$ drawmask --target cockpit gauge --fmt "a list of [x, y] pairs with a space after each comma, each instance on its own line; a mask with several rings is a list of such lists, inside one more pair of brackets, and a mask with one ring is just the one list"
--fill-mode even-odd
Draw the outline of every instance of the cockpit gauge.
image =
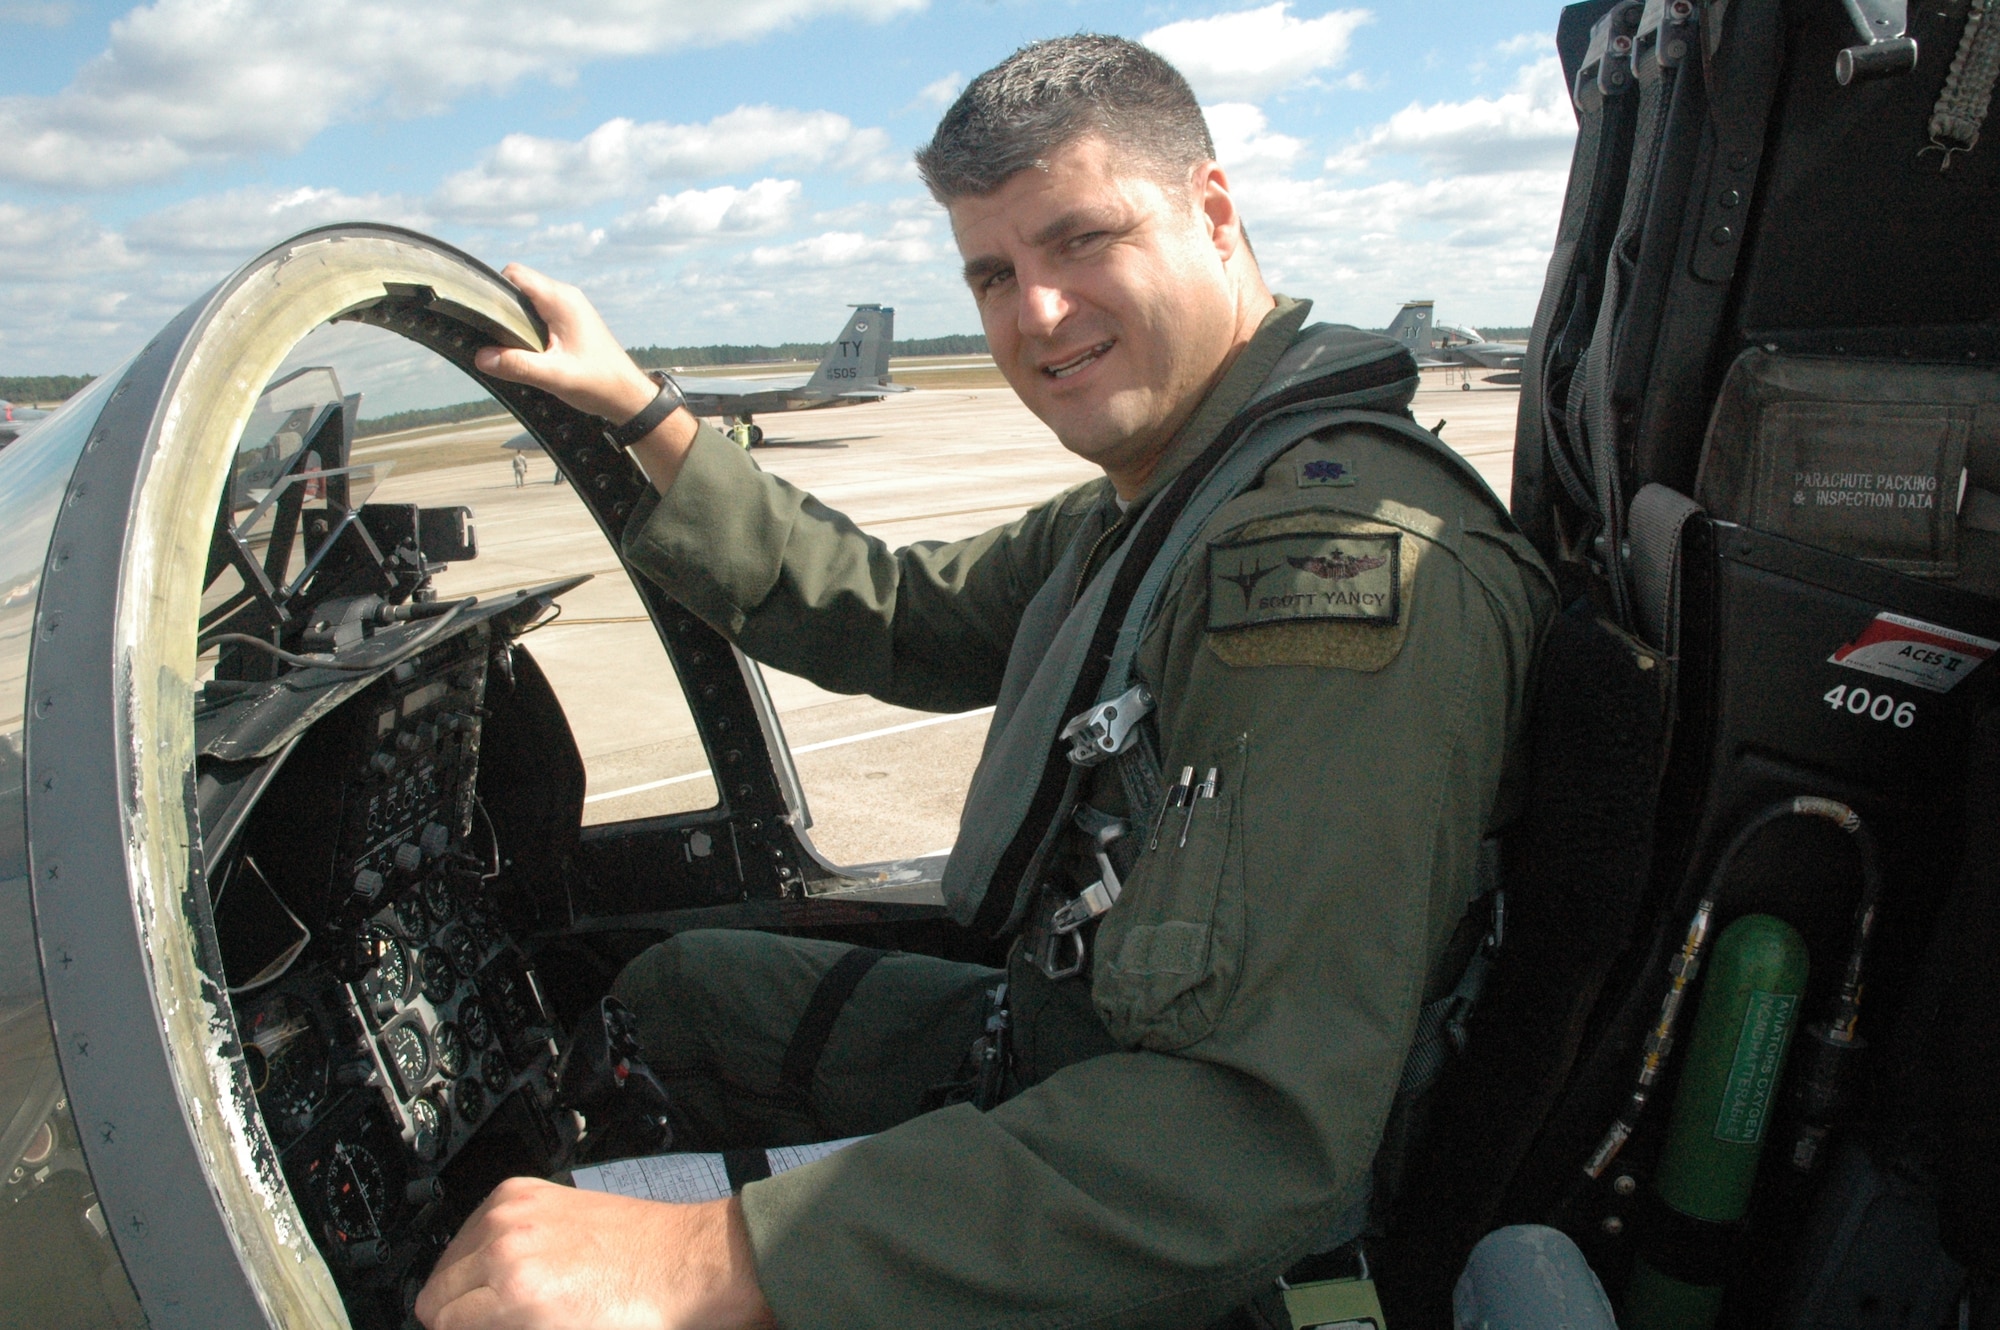
[[426, 1163], [435, 1162], [443, 1152], [449, 1133], [448, 1111], [436, 1098], [426, 1095], [413, 1100], [408, 1107], [408, 1116], [413, 1135], [411, 1149], [418, 1159]]
[[481, 1060], [481, 1076], [488, 1090], [495, 1094], [503, 1092], [511, 1078], [512, 1072], [503, 1054], [496, 1049], [486, 1051]]
[[413, 891], [399, 899], [395, 905], [395, 915], [398, 923], [405, 933], [412, 937], [420, 938], [427, 935], [430, 930], [424, 902], [419, 892]]
[[456, 1023], [448, 1021], [438, 1026], [433, 1035], [435, 1064], [439, 1073], [448, 1078], [455, 1079], [464, 1074], [468, 1064], [469, 1057], [463, 1034]]
[[448, 880], [440, 875], [426, 880], [421, 889], [424, 905], [434, 928], [441, 928], [451, 921], [455, 913], [454, 893]]
[[367, 937], [367, 945], [374, 959], [374, 968], [366, 982], [371, 991], [370, 996], [392, 1005], [405, 1001], [414, 989], [415, 969], [408, 943], [388, 928], [378, 925], [370, 927]]
[[468, 922], [463, 923], [447, 937], [445, 944], [450, 950], [452, 960], [461, 974], [470, 976], [479, 970], [485, 949], [484, 943]]
[[419, 965], [423, 994], [432, 1004], [442, 1004], [450, 1000], [458, 987], [458, 975], [443, 948], [434, 945], [424, 949], [420, 954]]
[[454, 1103], [460, 1119], [468, 1124], [476, 1123], [485, 1115], [486, 1093], [478, 1079], [469, 1076], [457, 1082], [453, 1093]]
[[268, 1120], [282, 1129], [301, 1129], [325, 1097], [328, 1072], [327, 1046], [308, 1007], [297, 999], [281, 994], [263, 1000], [248, 1012], [241, 1026], [245, 1062], [260, 1105]]
[[429, 1040], [420, 1021], [412, 1016], [386, 1029], [381, 1038], [383, 1053], [393, 1069], [406, 1095], [413, 1094], [430, 1074], [433, 1064], [433, 1056]]
[[473, 1051], [482, 1050], [492, 1042], [492, 1034], [490, 1021], [482, 1000], [475, 994], [464, 999], [458, 1007], [457, 1021], [468, 1049]]
[[341, 1140], [331, 1147], [324, 1171], [322, 1198], [331, 1235], [343, 1247], [380, 1239], [384, 1225], [391, 1217], [387, 1184], [381, 1164], [365, 1146]]

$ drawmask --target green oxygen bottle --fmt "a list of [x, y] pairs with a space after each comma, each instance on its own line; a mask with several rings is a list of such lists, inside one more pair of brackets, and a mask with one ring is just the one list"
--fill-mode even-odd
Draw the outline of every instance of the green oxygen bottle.
[[1721, 1249], [1728, 1240], [1727, 1228], [1745, 1217], [1806, 985], [1809, 959], [1804, 941], [1793, 927], [1770, 915], [1748, 915], [1732, 923], [1715, 943], [1655, 1182], [1656, 1195], [1669, 1213], [1661, 1229], [1678, 1231], [1680, 1252], [1642, 1245], [1627, 1292], [1625, 1330], [1707, 1330], [1717, 1318], [1724, 1291], [1719, 1275], [1704, 1269], [1699, 1248]]

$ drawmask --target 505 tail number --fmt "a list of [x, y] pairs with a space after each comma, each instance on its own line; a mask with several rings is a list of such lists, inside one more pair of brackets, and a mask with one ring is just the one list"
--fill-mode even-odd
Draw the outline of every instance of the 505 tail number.
[[1898, 701], [1889, 694], [1843, 684], [1836, 686], [1823, 695], [1823, 701], [1834, 711], [1842, 711], [1877, 722], [1888, 722], [1900, 729], [1908, 729], [1914, 724], [1916, 717], [1915, 704], [1909, 701]]

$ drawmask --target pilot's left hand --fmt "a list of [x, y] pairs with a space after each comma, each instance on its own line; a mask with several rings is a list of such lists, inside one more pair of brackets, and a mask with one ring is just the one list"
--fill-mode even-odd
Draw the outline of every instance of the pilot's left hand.
[[776, 1325], [757, 1284], [752, 1250], [739, 1203], [733, 1198], [695, 1205], [665, 1204], [564, 1187], [534, 1179], [515, 1177], [497, 1187], [448, 1245], [415, 1305], [416, 1318], [430, 1330], [625, 1330], [719, 1330]]

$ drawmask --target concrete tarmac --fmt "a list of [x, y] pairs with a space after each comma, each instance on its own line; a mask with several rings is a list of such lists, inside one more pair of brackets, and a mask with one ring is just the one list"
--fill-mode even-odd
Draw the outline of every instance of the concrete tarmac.
[[[396, 468], [373, 497], [381, 501], [473, 506], [481, 555], [439, 577], [442, 595], [489, 595], [583, 571], [596, 576], [563, 599], [562, 615], [524, 640], [561, 698], [588, 772], [586, 823], [600, 823], [711, 807], [717, 798], [704, 753], [670, 666], [610, 545], [545, 456], [530, 453], [528, 483], [517, 489], [502, 442], [520, 428], [509, 420], [362, 440], [354, 460], [394, 460]], [[1096, 469], [1070, 455], [1005, 387], [927, 388], [855, 408], [762, 417], [767, 440], [754, 456], [761, 467], [809, 491], [890, 545], [961, 539], [1003, 523], [1063, 488], [1094, 477]], [[987, 711], [943, 718], [826, 691], [801, 678], [763, 670], [806, 792], [817, 851], [833, 863], [852, 865], [942, 850], [956, 839], [959, 808], [988, 726]], [[1508, 495], [1517, 393], [1451, 371], [1427, 370], [1413, 409], [1421, 424], [1445, 422], [1441, 436], [1475, 465], [1503, 499]], [[978, 385], [994, 375], [974, 369], [953, 380]]]

